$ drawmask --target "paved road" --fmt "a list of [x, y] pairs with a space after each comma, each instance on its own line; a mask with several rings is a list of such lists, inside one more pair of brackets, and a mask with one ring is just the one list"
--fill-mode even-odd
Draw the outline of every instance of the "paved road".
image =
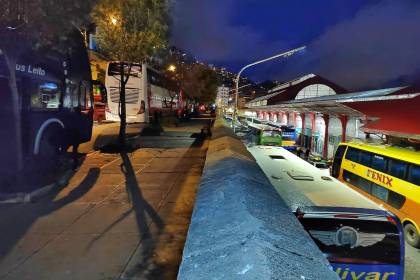
[[[207, 147], [206, 141], [201, 146], [195, 141], [193, 146], [181, 139], [183, 145], [161, 148], [143, 148], [129, 154], [106, 154], [95, 152], [88, 154], [79, 170], [69, 181], [66, 187], [57, 190], [49, 196], [35, 203], [20, 205], [0, 205], [0, 279], [4, 280], [47, 279], [175, 279], [177, 272], [195, 198], [196, 188], [200, 180]], [[158, 139], [154, 139], [156, 146], [161, 146]]]

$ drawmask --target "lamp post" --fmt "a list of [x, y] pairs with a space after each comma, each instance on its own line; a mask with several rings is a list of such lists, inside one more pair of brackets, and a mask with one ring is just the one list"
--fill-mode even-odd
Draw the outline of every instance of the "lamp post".
[[304, 46], [285, 52], [260, 60], [252, 63], [245, 66], [239, 71], [236, 79], [235, 102], [235, 106], [232, 124], [233, 122], [233, 127], [234, 133], [236, 128], [236, 124], [238, 105], [238, 99], [239, 81], [241, 73], [248, 68], [249, 68], [256, 65], [269, 61], [279, 58], [288, 57], [306, 48], [306, 46]]

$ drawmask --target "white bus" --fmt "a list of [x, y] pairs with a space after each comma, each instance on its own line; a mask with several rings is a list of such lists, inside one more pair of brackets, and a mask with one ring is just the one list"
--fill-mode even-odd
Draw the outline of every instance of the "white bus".
[[[164, 113], [170, 111], [171, 105], [173, 110], [177, 109], [180, 105], [175, 91], [175, 87], [171, 86], [167, 79], [163, 75], [146, 64], [132, 63], [131, 66], [129, 78], [126, 85], [126, 117], [127, 123], [134, 123], [149, 122], [149, 117], [154, 115], [155, 111]], [[107, 90], [107, 100], [105, 116], [106, 120], [120, 122], [119, 114], [120, 108], [120, 62], [111, 62], [108, 63], [105, 81], [105, 86]], [[124, 63], [124, 71], [128, 72], [128, 63]]]
[[324, 175], [314, 166], [308, 163], [281, 147], [251, 146], [249, 150], [265, 173], [274, 187], [324, 254], [341, 279], [390, 279], [400, 280], [404, 279], [404, 238], [402, 226], [398, 217], [334, 178]]

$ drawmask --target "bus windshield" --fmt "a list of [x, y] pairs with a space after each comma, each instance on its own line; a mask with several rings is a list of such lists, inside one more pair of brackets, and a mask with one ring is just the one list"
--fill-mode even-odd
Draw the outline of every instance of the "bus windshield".
[[[128, 64], [124, 64], [124, 74], [127, 75], [129, 74], [131, 76], [138, 77], [141, 72], [141, 65], [135, 64], [131, 65], [131, 67], [130, 68]], [[120, 63], [110, 63], [109, 65], [108, 72], [108, 76], [119, 76], [120, 74]]]
[[305, 218], [301, 220], [304, 227], [309, 233], [320, 249], [327, 257], [330, 262], [335, 263], [374, 264], [392, 264], [399, 265], [401, 260], [400, 238], [398, 228], [390, 222], [352, 219], [310, 218]]

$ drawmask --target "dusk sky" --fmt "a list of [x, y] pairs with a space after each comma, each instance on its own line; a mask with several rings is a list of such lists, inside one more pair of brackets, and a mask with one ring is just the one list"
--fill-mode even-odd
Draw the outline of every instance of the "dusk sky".
[[407, 84], [420, 80], [420, 1], [415, 0], [194, 0], [176, 0], [174, 8], [174, 22], [172, 40], [173, 44], [193, 54], [201, 61], [223, 67], [236, 73], [244, 65], [259, 59], [306, 44], [308, 49], [299, 55], [258, 66], [243, 73], [255, 81], [271, 79], [284, 81], [310, 73], [318, 74], [349, 89], [365, 89]]

